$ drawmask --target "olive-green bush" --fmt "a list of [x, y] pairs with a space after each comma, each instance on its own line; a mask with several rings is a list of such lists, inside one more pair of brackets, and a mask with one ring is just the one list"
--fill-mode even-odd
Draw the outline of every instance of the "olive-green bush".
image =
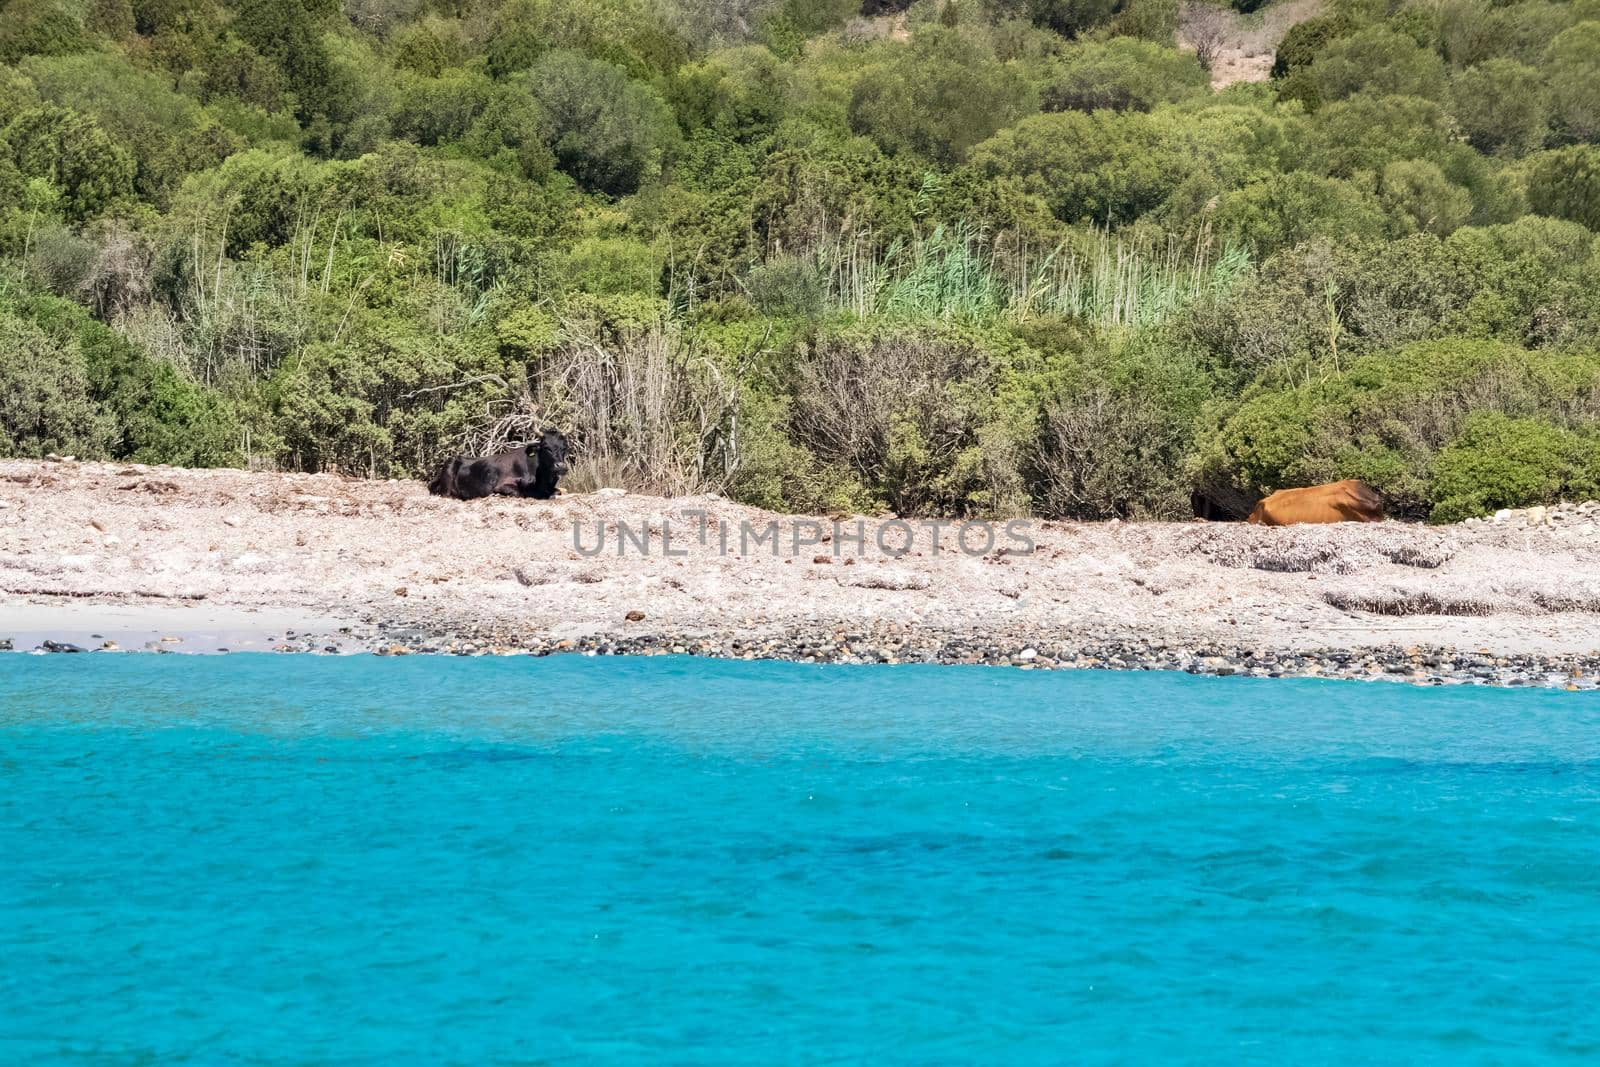
[[1459, 434], [1434, 458], [1430, 489], [1432, 521], [1451, 522], [1486, 514], [1500, 508], [1518, 508], [1565, 499], [1591, 499], [1600, 494], [1600, 427], [1579, 433], [1536, 417], [1514, 418], [1487, 410], [1467, 417]]

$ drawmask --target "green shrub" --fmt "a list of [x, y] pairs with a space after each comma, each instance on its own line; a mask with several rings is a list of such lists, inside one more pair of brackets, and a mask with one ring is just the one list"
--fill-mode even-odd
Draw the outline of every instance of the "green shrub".
[[620, 67], [559, 50], [542, 56], [528, 74], [529, 89], [542, 109], [544, 135], [561, 169], [587, 189], [615, 195], [634, 193], [643, 182], [659, 175], [677, 140], [677, 128], [667, 107], [655, 90], [630, 80]]
[[1114, 33], [1167, 46], [1174, 44], [1179, 22], [1179, 5], [1176, 0], [1125, 0], [1120, 6], [1114, 26]]
[[1350, 182], [1321, 177], [1300, 170], [1274, 175], [1224, 195], [1217, 207], [1216, 222], [1219, 231], [1241, 241], [1263, 257], [1287, 247], [1321, 239], [1353, 242], [1380, 236], [1386, 231], [1383, 211], [1373, 196]]
[[1373, 26], [1346, 37], [1337, 38], [1324, 47], [1304, 72], [1318, 102], [1330, 102], [1346, 98], [1358, 92], [1437, 99], [1443, 95], [1445, 84], [1443, 62], [1437, 54], [1420, 46], [1411, 37], [1384, 26]]
[[688, 58], [686, 44], [674, 27], [654, 16], [661, 8], [632, 0], [514, 0], [497, 6], [492, 19], [486, 53], [487, 68], [496, 78], [508, 78], [532, 67], [549, 50], [571, 51], [610, 63], [639, 79], [674, 69]]
[[70, 219], [81, 220], [97, 216], [119, 201], [132, 196], [136, 166], [128, 152], [113, 142], [93, 120], [67, 108], [45, 105], [22, 112], [0, 134], [0, 146], [9, 153], [18, 171], [25, 177], [44, 179], [60, 191], [64, 210]]
[[1405, 96], [1378, 96], [1362, 93], [1320, 108], [1309, 124], [1301, 165], [1309, 170], [1340, 178], [1353, 178], [1363, 171], [1377, 173], [1389, 162], [1406, 159], [1424, 159], [1440, 162], [1447, 158], [1455, 138], [1453, 122], [1436, 102]]
[[1207, 91], [1210, 77], [1191, 53], [1129, 37], [1118, 37], [1106, 42], [1085, 42], [1067, 51], [1057, 62], [1042, 93], [1043, 106], [1047, 111], [1108, 109], [1150, 111], [1157, 103], [1172, 102]]
[[259, 54], [277, 65], [295, 97], [297, 117], [306, 122], [337, 112], [339, 88], [332, 59], [322, 37], [323, 24], [336, 6], [320, 0], [252, 0], [247, 4], [238, 6], [231, 30]]
[[140, 70], [121, 60], [98, 54], [29, 60], [21, 66], [45, 100], [91, 118], [135, 163], [134, 188], [142, 198], [163, 204], [187, 174], [216, 165], [240, 146], [236, 140], [189, 97], [173, 90], [168, 79]]
[[392, 41], [395, 66], [427, 78], [440, 78], [448, 68], [464, 65], [469, 56], [469, 51], [458, 24], [434, 18], [406, 26], [397, 32]]
[[322, 185], [316, 166], [297, 154], [255, 149], [232, 156], [217, 169], [188, 181], [178, 203], [187, 210], [211, 215], [222, 234], [226, 253], [238, 257], [257, 245], [276, 247], [289, 242], [297, 227], [306, 223], [305, 208], [314, 201]]
[[1104, 350], [1092, 345], [1082, 349], [1077, 371], [1044, 402], [1037, 445], [1029, 467], [1029, 485], [1036, 513], [1046, 518], [1097, 519], [1181, 519], [1191, 517], [1190, 484], [1185, 464], [1193, 445], [1197, 419], [1211, 392], [1212, 380], [1191, 354], [1162, 335], [1149, 335], [1134, 342]]
[[1102, 25], [1110, 20], [1115, 10], [1115, 0], [1013, 0], [1009, 7], [1018, 8], [1037, 25], [1046, 27], [1064, 36], [1074, 37]]
[[1527, 192], [1529, 205], [1536, 213], [1579, 223], [1595, 231], [1600, 231], [1600, 145], [1576, 145], [1542, 153], [1529, 160], [1527, 174]]
[[1577, 433], [1536, 417], [1514, 418], [1486, 411], [1467, 417], [1458, 436], [1435, 458], [1430, 488], [1432, 522], [1452, 522], [1502, 509], [1554, 503], [1563, 499], [1588, 499], [1600, 494], [1600, 432]]
[[995, 403], [1003, 367], [1013, 356], [999, 339], [955, 328], [865, 326], [821, 335], [797, 353], [792, 372], [789, 436], [823, 462], [842, 468], [895, 513], [905, 515], [985, 515], [1021, 513], [1027, 502], [1021, 469], [1023, 443], [1034, 433], [1030, 425], [1019, 425], [1016, 411]]
[[886, 66], [870, 70], [855, 88], [849, 107], [851, 129], [871, 137], [889, 154], [908, 152], [945, 165], [964, 159], [971, 147], [1037, 106], [1032, 89], [1016, 71], [996, 60], [969, 35], [933, 28], [917, 33], [911, 48]]
[[396, 134], [424, 146], [434, 146], [464, 137], [488, 107], [496, 85], [486, 77], [457, 71], [446, 77], [404, 76], [398, 83], [398, 96], [393, 117], [393, 129]]
[[84, 51], [91, 47], [91, 39], [85, 31], [77, 6], [67, 0], [11, 0], [0, 6], [0, 64], [14, 63], [29, 55], [55, 56]]
[[84, 458], [104, 458], [108, 453], [115, 434], [114, 420], [96, 406], [90, 395], [88, 376], [81, 353], [71, 349], [63, 351], [42, 329], [6, 310], [0, 308], [0, 350], [7, 354], [0, 361], [0, 455], [36, 458], [50, 453], [69, 454]]
[[1565, 138], [1578, 141], [1593, 141], [1600, 137], [1600, 21], [1585, 21], [1564, 31], [1552, 41], [1546, 54], [1544, 66], [1549, 82], [1554, 128]]
[[[1266, 375], [1246, 393], [1240, 406], [1203, 438], [1198, 451], [1197, 480], [1212, 499], [1242, 501], [1276, 489], [1363, 476], [1385, 497], [1392, 516], [1425, 518], [1441, 495], [1432, 488], [1436, 456], [1466, 427], [1469, 417], [1488, 414], [1590, 425], [1600, 420], [1600, 356], [1538, 353], [1494, 343], [1455, 340], [1425, 343], [1363, 357], [1341, 372], [1324, 365], [1297, 385]], [[1453, 481], [1446, 496], [1465, 491]]]
[[1295, 24], [1287, 30], [1276, 51], [1271, 76], [1279, 80], [1299, 69], [1310, 65], [1318, 54], [1334, 40], [1350, 30], [1351, 25], [1347, 17], [1341, 14], [1317, 16]]
[[537, 102], [523, 90], [497, 84], [490, 93], [481, 111], [473, 120], [462, 139], [462, 147], [479, 158], [502, 165], [529, 180], [543, 181], [555, 167], [555, 158], [543, 137], [543, 114]]
[[1174, 144], [1164, 137], [1165, 129], [1143, 113], [1099, 111], [1091, 114], [1073, 111], [1030, 116], [973, 149], [972, 166], [987, 177], [1016, 179], [1024, 191], [1040, 197], [1063, 222], [1125, 223], [1157, 207], [1182, 180], [1181, 163]]
[[224, 466], [240, 462], [239, 440], [232, 412], [219, 393], [194, 381], [170, 363], [150, 357], [119, 334], [89, 316], [82, 308], [63, 300], [40, 297], [29, 300], [21, 308], [66, 358], [82, 361], [87, 392], [98, 408], [97, 418], [109, 420], [110, 430], [104, 447], [110, 456], [135, 462], [200, 467]]
[[1402, 233], [1423, 232], [1444, 236], [1463, 225], [1472, 214], [1473, 202], [1470, 191], [1449, 181], [1439, 167], [1425, 159], [1390, 162], [1383, 170], [1380, 185], [1380, 196]]
[[825, 283], [814, 260], [795, 256], [775, 257], [751, 270], [745, 282], [751, 303], [764, 314], [797, 316], [810, 318], [819, 316], [823, 311], [827, 295]]
[[1505, 58], [1495, 58], [1456, 74], [1451, 83], [1451, 108], [1471, 144], [1481, 151], [1492, 154], [1520, 155], [1539, 147], [1547, 134], [1549, 109], [1548, 96], [1542, 76], [1535, 69]]

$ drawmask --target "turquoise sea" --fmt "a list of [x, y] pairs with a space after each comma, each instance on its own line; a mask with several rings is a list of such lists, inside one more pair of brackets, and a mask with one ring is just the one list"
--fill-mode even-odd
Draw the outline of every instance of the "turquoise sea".
[[936, 667], [826, 667], [681, 659], [481, 659], [16, 655], [0, 657], [0, 1064], [989, 1064], [1592, 1064], [1600, 1060], [1600, 700], [1580, 694], [1324, 682]]

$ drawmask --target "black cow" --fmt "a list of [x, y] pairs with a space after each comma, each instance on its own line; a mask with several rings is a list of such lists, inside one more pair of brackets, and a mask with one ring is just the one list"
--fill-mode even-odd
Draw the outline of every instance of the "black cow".
[[558, 479], [568, 471], [566, 439], [557, 429], [546, 429], [537, 445], [523, 447], [492, 457], [455, 457], [447, 462], [429, 485], [430, 494], [467, 500], [493, 495], [502, 495], [548, 499], [556, 495]]

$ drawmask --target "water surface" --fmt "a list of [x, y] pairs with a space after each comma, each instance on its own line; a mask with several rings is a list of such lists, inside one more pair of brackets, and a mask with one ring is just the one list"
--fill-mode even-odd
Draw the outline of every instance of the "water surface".
[[42, 1064], [826, 1063], [1595, 1063], [1600, 1047], [1600, 702], [1580, 694], [950, 667], [828, 667], [687, 660], [0, 656], [0, 1062]]

